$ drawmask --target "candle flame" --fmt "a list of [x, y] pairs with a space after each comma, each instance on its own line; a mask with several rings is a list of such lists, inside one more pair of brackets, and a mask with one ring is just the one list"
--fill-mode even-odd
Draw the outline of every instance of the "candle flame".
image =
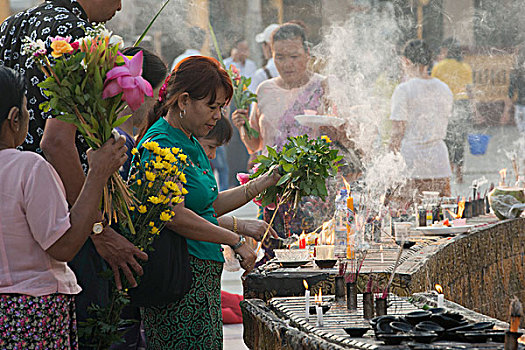
[[320, 288], [319, 293], [319, 301], [317, 302], [322, 303], [322, 291]]
[[435, 284], [435, 288], [438, 293], [443, 294], [443, 289], [441, 285], [439, 284]]
[[461, 201], [458, 204], [458, 212], [456, 216], [458, 219], [462, 217], [465, 207], [465, 197], [463, 197]]
[[308, 290], [308, 284], [305, 279], [304, 281], [303, 279], [303, 284], [306, 290]]
[[350, 185], [344, 177], [342, 176], [343, 181], [348, 194], [352, 193], [351, 192], [351, 189]]

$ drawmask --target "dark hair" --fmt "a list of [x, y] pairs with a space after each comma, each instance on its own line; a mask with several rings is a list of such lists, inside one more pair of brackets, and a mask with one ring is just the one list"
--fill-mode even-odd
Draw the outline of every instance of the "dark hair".
[[0, 127], [7, 118], [10, 110], [14, 107], [22, 108], [23, 99], [25, 95], [25, 90], [26, 88], [24, 76], [18, 72], [10, 68], [0, 65]]
[[144, 48], [140, 47], [130, 47], [122, 50], [122, 54], [129, 56], [133, 56], [142, 50], [143, 54], [143, 68], [142, 77], [151, 84], [152, 88], [155, 89], [161, 85], [164, 81], [166, 77], [168, 70], [166, 65], [159, 56], [152, 52]]
[[287, 40], [292, 40], [297, 38], [301, 39], [303, 46], [304, 50], [308, 52], [308, 44], [304, 30], [300, 25], [293, 23], [285, 23], [278, 28], [274, 31], [271, 40], [272, 47], [276, 41]]
[[233, 88], [231, 80], [227, 72], [216, 59], [210, 57], [200, 56], [190, 56], [179, 62], [173, 70], [167, 82], [165, 96], [162, 97], [162, 101], [157, 101], [148, 114], [145, 124], [141, 129], [137, 141], [140, 141], [150, 127], [161, 118], [160, 117], [166, 115], [171, 108], [177, 108], [177, 101], [180, 95], [187, 92], [192, 100], [201, 100], [209, 96], [208, 104], [212, 104], [215, 102], [218, 89], [223, 88], [226, 93], [226, 102], [229, 102], [233, 94]]
[[223, 117], [219, 119], [214, 127], [207, 135], [202, 138], [204, 139], [213, 140], [217, 140], [218, 145], [222, 145], [226, 144], [230, 141], [233, 134], [233, 130], [232, 126], [230, 122], [227, 118]]
[[427, 66], [431, 63], [432, 57], [431, 51], [428, 46], [423, 40], [416, 39], [414, 40], [410, 40], [405, 46], [403, 50], [403, 56], [409, 59], [412, 63]]
[[463, 59], [462, 52], [461, 48], [458, 43], [455, 43], [450, 46], [449, 45], [448, 51], [446, 57], [452, 59], [454, 59], [458, 61], [462, 61]]

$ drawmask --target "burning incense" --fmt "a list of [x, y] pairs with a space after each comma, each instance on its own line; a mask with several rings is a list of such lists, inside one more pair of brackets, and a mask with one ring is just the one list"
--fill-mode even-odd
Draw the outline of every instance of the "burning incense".
[[398, 253], [394, 267], [388, 282], [384, 290], [382, 295], [382, 299], [386, 299], [387, 297], [389, 288], [392, 282], [395, 275], [395, 273], [399, 264], [400, 259], [403, 251], [403, 245], [401, 245]]
[[500, 181], [499, 186], [506, 186], [506, 174], [507, 170], [508, 169], [504, 168], [499, 171], [500, 177]]
[[510, 332], [514, 332], [514, 333], [518, 332], [519, 327], [521, 318], [523, 315], [523, 310], [522, 305], [518, 298], [514, 297], [511, 303], [510, 308]]

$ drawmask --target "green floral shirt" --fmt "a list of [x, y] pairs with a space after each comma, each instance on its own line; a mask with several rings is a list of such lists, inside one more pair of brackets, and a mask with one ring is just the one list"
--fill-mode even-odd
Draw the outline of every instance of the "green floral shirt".
[[[160, 118], [147, 132], [139, 144], [139, 148], [143, 142], [147, 140], [157, 142], [160, 147], [169, 148], [175, 147], [180, 148], [182, 152], [188, 156], [187, 160], [189, 165], [184, 172], [186, 176], [187, 182], [185, 186], [188, 192], [185, 197], [185, 207], [191, 210], [214, 225], [218, 225], [217, 215], [213, 207], [213, 203], [216, 199], [218, 194], [218, 187], [209, 161], [202, 147], [195, 137], [188, 138], [180, 129], [174, 128], [163, 118]], [[199, 241], [187, 239], [189, 253], [199, 259], [225, 262], [220, 244]], [[149, 157], [148, 150], [144, 150], [142, 161], [147, 161]]]

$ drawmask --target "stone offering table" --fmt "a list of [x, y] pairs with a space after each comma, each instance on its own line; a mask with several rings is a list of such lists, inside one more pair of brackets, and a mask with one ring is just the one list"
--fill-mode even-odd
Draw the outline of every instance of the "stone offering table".
[[[245, 321], [244, 336], [245, 343], [252, 349], [262, 350], [267, 349], [301, 349], [305, 350], [316, 349], [336, 350], [341, 349], [416, 349], [503, 349], [503, 344], [490, 341], [486, 343], [470, 343], [440, 340], [427, 345], [412, 341], [397, 345], [386, 345], [381, 341], [375, 339], [373, 331], [369, 331], [359, 338], [353, 338], [346, 334], [344, 327], [359, 327], [368, 325], [367, 321], [362, 318], [362, 308], [352, 313], [346, 309], [345, 305], [338, 305], [332, 302], [332, 308], [323, 316], [324, 323], [323, 327], [316, 326], [316, 315], [311, 315], [307, 321], [305, 314], [305, 297], [282, 297], [273, 299], [266, 303], [259, 299], [245, 300], [241, 304]], [[409, 312], [418, 310], [424, 305], [434, 305], [433, 296], [428, 294], [415, 294], [412, 298], [398, 297], [393, 295], [389, 296], [389, 315], [403, 315]], [[462, 314], [469, 323], [491, 321], [495, 323], [495, 328], [504, 329], [508, 328], [507, 324], [490, 318], [463, 308], [457, 304], [447, 301], [445, 306], [455, 312]], [[324, 302], [334, 298], [333, 296], [327, 296], [322, 298]], [[360, 294], [358, 305], [361, 306]]]
[[[470, 224], [477, 225], [471, 232], [448, 237], [416, 235], [413, 231], [410, 240], [417, 243], [409, 249], [404, 250], [390, 292], [396, 295], [409, 297], [413, 294], [433, 290], [434, 284], [438, 283], [443, 286], [445, 298], [475, 312], [501, 320], [507, 320], [510, 300], [514, 295], [525, 302], [525, 218], [501, 221], [492, 216], [484, 216], [468, 220]], [[304, 296], [303, 278], [308, 282], [312, 296], [322, 288], [323, 295], [335, 294], [335, 277], [338, 272], [337, 267], [330, 269], [319, 269], [312, 262], [300, 268], [282, 268], [277, 264], [270, 262], [246, 276], [244, 283], [244, 295], [247, 302], [244, 307], [245, 321], [245, 329], [257, 329], [249, 322], [256, 322], [250, 315], [253, 308], [262, 308], [265, 302], [277, 297]], [[384, 286], [393, 270], [399, 247], [386, 239], [380, 244], [374, 243], [369, 250], [358, 281], [358, 291], [363, 292], [370, 275], [374, 275], [375, 285]], [[249, 299], [261, 299], [260, 303], [250, 304]], [[521, 326], [525, 327], [525, 320], [521, 319]], [[381, 245], [383, 258], [381, 263]]]

